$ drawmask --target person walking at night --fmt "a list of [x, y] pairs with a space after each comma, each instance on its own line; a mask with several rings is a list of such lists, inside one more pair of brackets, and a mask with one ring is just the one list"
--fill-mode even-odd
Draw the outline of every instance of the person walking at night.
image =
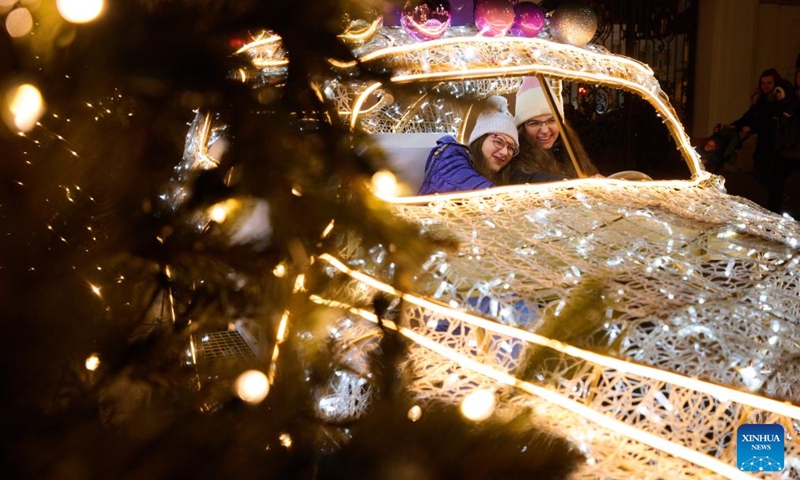
[[775, 87], [782, 79], [776, 68], [770, 68], [761, 73], [756, 93], [753, 95], [752, 104], [740, 118], [731, 123], [732, 127], [743, 136], [756, 135], [757, 141], [753, 154], [754, 172], [756, 179], [766, 187], [770, 187], [769, 183], [770, 171], [775, 161], [774, 145], [775, 133], [775, 123], [774, 119], [777, 106], [775, 102]]
[[800, 166], [800, 100], [794, 90], [794, 86], [789, 80], [780, 80], [775, 88], [775, 108], [773, 120], [775, 126], [774, 151], [773, 164], [768, 177], [768, 208], [773, 211], [781, 213], [785, 190], [785, 184], [795, 169]]

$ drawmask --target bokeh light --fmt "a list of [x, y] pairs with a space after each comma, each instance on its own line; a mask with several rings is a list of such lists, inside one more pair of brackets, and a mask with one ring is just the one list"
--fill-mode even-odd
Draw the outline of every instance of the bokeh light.
[[285, 263], [281, 262], [274, 267], [273, 272], [274, 276], [281, 278], [285, 277], [287, 272], [287, 268]]
[[15, 131], [28, 132], [34, 127], [45, 111], [45, 105], [41, 94], [37, 88], [30, 84], [22, 84], [10, 87], [3, 97], [2, 113], [3, 121], [10, 130]]
[[241, 207], [241, 202], [235, 199], [229, 199], [215, 204], [209, 207], [206, 212], [209, 218], [216, 223], [221, 224], [233, 213]]
[[211, 207], [209, 213], [210, 218], [215, 222], [219, 223], [223, 223], [227, 217], [228, 209], [224, 203], [220, 203]]
[[27, 8], [17, 8], [8, 13], [5, 24], [6, 30], [12, 38], [20, 38], [30, 33], [33, 27], [33, 18], [30, 12]]
[[495, 410], [496, 400], [494, 392], [486, 389], [479, 389], [474, 391], [465, 397], [461, 404], [461, 412], [464, 417], [473, 421], [481, 421], [490, 417]]
[[242, 373], [235, 382], [234, 387], [235, 394], [242, 400], [247, 403], [255, 405], [263, 401], [267, 396], [269, 392], [269, 383], [265, 374], [257, 370], [249, 370]]
[[64, 19], [72, 23], [87, 23], [97, 18], [102, 13], [104, 6], [104, 0], [57, 0], [56, 4], [59, 12]]
[[90, 371], [94, 371], [99, 367], [100, 363], [99, 357], [95, 354], [91, 354], [85, 361], [85, 368]]
[[376, 195], [386, 197], [397, 196], [398, 192], [398, 183], [394, 174], [387, 170], [380, 170], [373, 175], [371, 181], [372, 188]]
[[422, 414], [422, 410], [420, 406], [416, 405], [414, 405], [414, 406], [410, 408], [407, 414], [408, 418], [413, 422], [415, 422], [420, 419]]

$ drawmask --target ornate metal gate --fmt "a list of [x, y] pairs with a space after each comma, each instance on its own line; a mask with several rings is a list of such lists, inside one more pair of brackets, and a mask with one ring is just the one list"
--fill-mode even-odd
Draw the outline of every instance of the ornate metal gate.
[[[691, 130], [691, 120], [697, 14], [697, 0], [587, 0], [588, 4], [598, 16], [598, 29], [592, 43], [603, 45], [607, 50], [634, 58], [650, 66], [687, 130]], [[617, 109], [603, 117], [609, 100], [608, 92], [582, 88], [573, 88], [564, 92], [572, 105], [579, 106], [578, 111], [592, 111], [593, 131], [581, 136], [583, 142], [607, 142], [609, 135], [595, 134], [599, 124], [605, 132], [617, 129], [633, 133], [614, 137], [624, 141], [606, 145], [594, 145], [594, 151], [607, 150], [608, 157], [613, 157], [621, 168], [630, 168], [651, 172], [655, 169], [669, 169], [669, 165], [653, 165], [648, 158], [648, 154], [661, 149], [669, 139], [661, 138], [663, 129], [660, 125], [642, 124], [640, 120], [652, 116], [642, 110], [650, 107], [632, 100], [634, 96], [622, 93], [626, 99], [617, 99]], [[540, 4], [548, 12], [564, 4], [564, 0], [543, 0]]]

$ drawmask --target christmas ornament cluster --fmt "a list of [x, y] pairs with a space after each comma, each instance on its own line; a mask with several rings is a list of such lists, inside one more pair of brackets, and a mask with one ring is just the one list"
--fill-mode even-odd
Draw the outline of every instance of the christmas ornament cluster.
[[[505, 0], [474, 0], [473, 20], [478, 36], [497, 37], [509, 36], [530, 38], [535, 37], [552, 39], [558, 42], [584, 47], [596, 34], [598, 23], [597, 16], [591, 8], [582, 2], [568, 1], [561, 4], [552, 11], [548, 12], [537, 3], [531, 1]], [[468, 7], [456, 4], [464, 1], [434, 0], [407, 0], [404, 6], [399, 12], [399, 24], [410, 38], [419, 42], [435, 40], [443, 37], [455, 23], [456, 13]], [[383, 18], [379, 17], [375, 22], [383, 23]]]

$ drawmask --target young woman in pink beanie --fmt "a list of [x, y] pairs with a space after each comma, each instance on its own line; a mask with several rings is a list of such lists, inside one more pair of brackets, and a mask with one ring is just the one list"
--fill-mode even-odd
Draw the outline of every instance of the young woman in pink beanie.
[[[574, 179], [578, 176], [561, 138], [561, 133], [554, 115], [549, 106], [538, 77], [525, 77], [516, 95], [515, 110], [515, 124], [518, 128], [521, 150], [519, 166], [529, 170], [547, 172]], [[598, 170], [590, 161], [579, 141], [575, 132], [565, 125], [565, 129], [582, 170], [589, 176], [598, 175]], [[525, 172], [516, 172], [515, 177], [524, 177]], [[561, 110], [560, 98], [553, 98]], [[541, 155], [541, 149], [548, 154]]]

